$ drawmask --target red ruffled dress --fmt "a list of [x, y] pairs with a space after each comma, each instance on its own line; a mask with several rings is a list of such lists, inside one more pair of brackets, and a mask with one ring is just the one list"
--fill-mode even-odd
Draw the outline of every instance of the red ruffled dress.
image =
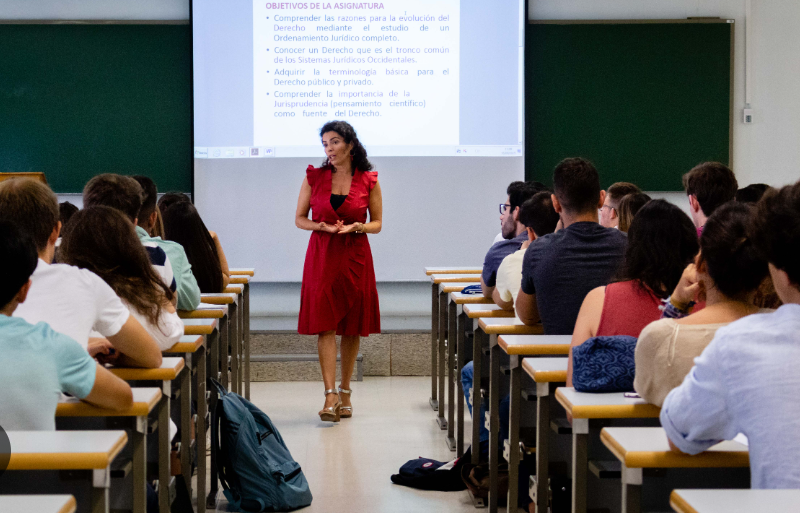
[[[334, 234], [322, 231], [313, 231], [310, 238], [305, 261], [301, 291], [301, 303], [297, 333], [311, 335], [333, 330], [339, 335], [354, 335], [367, 336], [372, 333], [380, 333], [380, 320], [379, 303], [372, 257], [367, 234], [362, 233]], [[313, 221], [334, 225], [340, 219], [346, 225], [358, 222], [366, 224], [370, 192], [377, 182], [377, 172], [355, 171], [348, 196], [338, 209], [334, 210], [330, 202], [332, 187], [332, 171], [328, 168], [319, 169], [309, 166], [306, 172], [312, 191], [310, 202]]]

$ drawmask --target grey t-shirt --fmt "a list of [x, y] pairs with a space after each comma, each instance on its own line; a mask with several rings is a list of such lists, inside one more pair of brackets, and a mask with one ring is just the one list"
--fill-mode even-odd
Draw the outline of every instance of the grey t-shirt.
[[571, 335], [584, 297], [594, 288], [608, 284], [622, 263], [627, 241], [626, 234], [616, 229], [603, 227], [595, 222], [577, 222], [562, 230], [539, 238], [531, 244], [525, 254], [523, 261], [521, 290], [528, 294], [535, 294], [538, 307], [545, 333], [555, 335]]

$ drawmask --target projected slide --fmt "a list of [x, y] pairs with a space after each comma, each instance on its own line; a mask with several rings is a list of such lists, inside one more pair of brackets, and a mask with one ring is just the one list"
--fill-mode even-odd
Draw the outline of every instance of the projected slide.
[[344, 119], [354, 125], [372, 156], [522, 156], [522, 25], [524, 0], [485, 2], [450, 0], [388, 0], [381, 2], [227, 2], [223, 0], [195, 0], [193, 6], [195, 78], [195, 158], [261, 158], [321, 156], [318, 130], [327, 120]]

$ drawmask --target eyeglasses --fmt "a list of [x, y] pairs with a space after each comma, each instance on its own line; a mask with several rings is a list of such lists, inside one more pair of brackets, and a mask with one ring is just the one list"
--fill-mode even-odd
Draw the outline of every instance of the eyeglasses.
[[607, 208], [611, 210], [615, 210], [615, 208], [609, 205], [602, 205], [604, 206], [600, 207], [599, 211], [602, 211], [602, 209]]
[[506, 210], [510, 208], [510, 204], [499, 204], [499, 211], [501, 215], [506, 213]]

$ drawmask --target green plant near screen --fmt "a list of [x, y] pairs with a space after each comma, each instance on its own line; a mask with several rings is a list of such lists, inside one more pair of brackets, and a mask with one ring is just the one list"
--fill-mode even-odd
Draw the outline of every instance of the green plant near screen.
[[531, 23], [526, 28], [526, 178], [552, 183], [552, 169], [562, 158], [578, 156], [591, 159], [599, 170], [603, 188], [617, 181], [630, 181], [649, 191], [682, 191], [681, 176], [696, 164], [711, 160], [731, 164], [731, 74], [733, 25], [722, 20], [718, 22], [661, 22]]
[[160, 190], [192, 191], [192, 43], [190, 25], [146, 24], [0, 24], [0, 172], [44, 172], [51, 187], [58, 193], [79, 193], [91, 176], [104, 172], [147, 175], [155, 180]]

